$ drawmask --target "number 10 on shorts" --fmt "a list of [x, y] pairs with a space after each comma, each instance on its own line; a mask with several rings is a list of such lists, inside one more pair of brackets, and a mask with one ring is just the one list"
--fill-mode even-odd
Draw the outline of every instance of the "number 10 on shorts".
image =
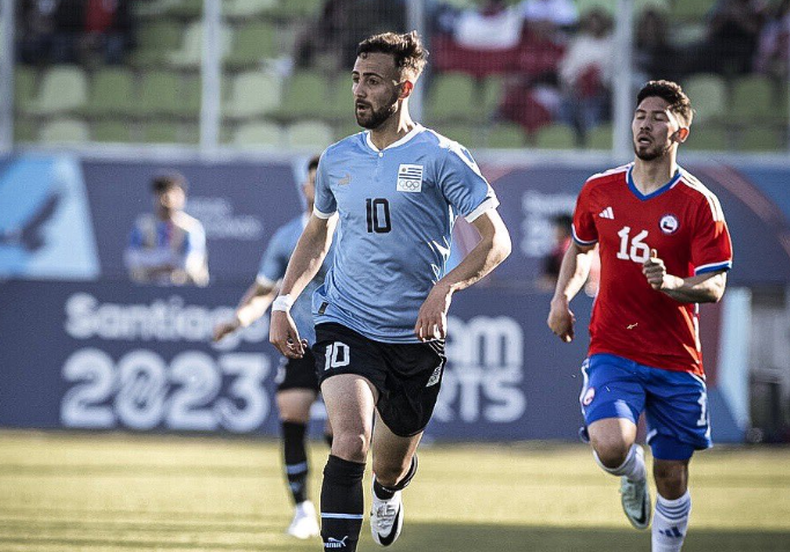
[[341, 342], [334, 342], [326, 347], [325, 360], [325, 371], [332, 369], [348, 366], [350, 362], [350, 350], [349, 346]]

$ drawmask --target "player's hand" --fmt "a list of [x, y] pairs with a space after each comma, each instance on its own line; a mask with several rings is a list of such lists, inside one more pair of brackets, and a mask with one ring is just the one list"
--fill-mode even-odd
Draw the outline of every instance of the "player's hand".
[[447, 332], [447, 314], [451, 303], [452, 293], [448, 287], [437, 285], [431, 291], [419, 310], [417, 321], [414, 329], [415, 333], [420, 340], [425, 342], [437, 339], [442, 339], [446, 338]]
[[651, 249], [650, 256], [643, 264], [642, 271], [646, 278], [649, 285], [655, 290], [661, 290], [667, 288], [667, 271], [663, 260], [659, 258], [656, 249]]
[[218, 342], [226, 336], [236, 331], [240, 326], [239, 320], [235, 318], [231, 321], [224, 321], [219, 323], [214, 327], [213, 334], [213, 342]]
[[285, 311], [278, 310], [271, 313], [270, 334], [269, 340], [282, 354], [288, 358], [296, 359], [304, 356], [306, 346], [306, 340], [301, 340], [298, 331], [291, 315]]
[[552, 299], [550, 312], [547, 320], [547, 324], [551, 331], [563, 341], [567, 343], [571, 342], [574, 337], [574, 325], [576, 320], [574, 313], [570, 310], [568, 300], [563, 297]]

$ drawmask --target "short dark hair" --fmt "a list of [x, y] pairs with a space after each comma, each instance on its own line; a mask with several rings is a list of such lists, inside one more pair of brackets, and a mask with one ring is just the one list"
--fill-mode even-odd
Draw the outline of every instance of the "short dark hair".
[[684, 92], [679, 84], [672, 81], [664, 80], [654, 80], [646, 83], [638, 93], [636, 105], [638, 106], [645, 98], [652, 97], [658, 97], [663, 99], [669, 104], [668, 109], [680, 117], [687, 126], [691, 124], [693, 116], [693, 111], [690, 100]]
[[371, 53], [380, 53], [389, 54], [394, 57], [395, 64], [399, 71], [415, 79], [420, 75], [426, 64], [429, 53], [424, 47], [419, 35], [415, 30], [408, 33], [399, 34], [388, 32], [371, 36], [359, 43], [356, 54], [363, 57]]
[[320, 159], [320, 155], [315, 155], [309, 160], [307, 168], [308, 172], [313, 171], [311, 170], [316, 170], [319, 164]]
[[181, 173], [175, 171], [171, 171], [166, 173], [162, 173], [154, 176], [151, 182], [151, 189], [153, 193], [160, 194], [175, 188], [179, 188], [186, 192], [188, 187], [187, 180]]

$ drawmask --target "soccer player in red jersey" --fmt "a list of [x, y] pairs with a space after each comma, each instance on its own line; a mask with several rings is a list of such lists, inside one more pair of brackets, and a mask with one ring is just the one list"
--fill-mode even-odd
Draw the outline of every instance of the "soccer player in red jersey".
[[586, 424], [582, 434], [590, 440], [596, 462], [605, 471], [621, 478], [622, 505], [630, 523], [640, 530], [650, 526], [651, 508], [643, 451], [635, 442], [638, 417], [644, 411], [648, 429], [647, 439], [654, 458], [653, 473], [658, 493], [652, 527], [652, 552], [681, 551], [692, 503], [688, 490], [688, 464], [694, 451], [711, 447], [705, 380], [698, 334], [698, 303], [720, 301], [726, 287], [726, 272], [731, 268], [732, 250], [729, 234], [718, 199], [694, 177], [676, 164], [678, 146], [687, 139], [693, 115], [689, 99], [677, 84], [667, 81], [650, 81], [640, 90], [632, 123], [635, 162], [591, 177], [585, 184], [577, 200], [573, 224], [573, 243], [564, 257], [548, 319], [550, 330], [566, 343], [573, 339], [575, 318], [568, 305], [586, 281], [592, 249], [598, 244], [601, 262], [600, 289], [591, 315], [589, 356], [582, 365], [584, 380], [580, 401]]

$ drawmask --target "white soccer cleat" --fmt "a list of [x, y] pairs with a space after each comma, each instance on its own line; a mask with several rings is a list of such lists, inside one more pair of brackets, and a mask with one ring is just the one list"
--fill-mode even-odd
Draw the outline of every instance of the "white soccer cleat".
[[397, 491], [392, 498], [388, 500], [384, 500], [377, 497], [374, 490], [370, 523], [372, 536], [374, 541], [381, 546], [389, 546], [396, 541], [402, 531], [403, 523], [403, 505], [401, 495], [401, 491]]
[[287, 530], [288, 534], [296, 538], [303, 540], [319, 536], [320, 532], [316, 516], [316, 509], [311, 501], [306, 501], [296, 505], [293, 519]]
[[[621, 479], [621, 486], [620, 490], [623, 509], [629, 521], [635, 529], [644, 530], [650, 525], [651, 513], [651, 499], [647, 479], [634, 482], [623, 476]], [[644, 452], [642, 448], [638, 447], [636, 452], [643, 460]]]

